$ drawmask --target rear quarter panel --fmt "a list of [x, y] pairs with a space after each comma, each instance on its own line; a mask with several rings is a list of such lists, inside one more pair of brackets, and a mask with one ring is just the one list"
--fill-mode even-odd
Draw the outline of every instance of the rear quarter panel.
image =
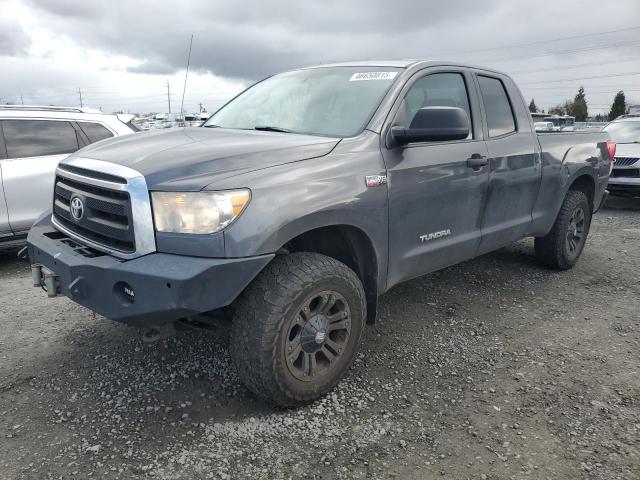
[[587, 175], [593, 179], [595, 186], [595, 192], [593, 202], [594, 208], [599, 205], [607, 185], [611, 166], [608, 156], [606, 141], [609, 137], [603, 133], [580, 132], [538, 134], [542, 155], [542, 179], [540, 192], [533, 211], [532, 234], [538, 236], [545, 235], [551, 230], [567, 192], [575, 180], [582, 175]]

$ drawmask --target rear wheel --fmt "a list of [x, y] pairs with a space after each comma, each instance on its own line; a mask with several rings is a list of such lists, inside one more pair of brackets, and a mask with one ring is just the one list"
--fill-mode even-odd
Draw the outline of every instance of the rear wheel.
[[313, 401], [332, 389], [350, 366], [363, 333], [366, 313], [365, 297], [362, 285], [355, 273], [345, 265], [332, 258], [314, 253], [295, 253], [274, 259], [243, 293], [236, 306], [231, 333], [231, 356], [239, 376], [248, 388], [258, 395], [280, 406], [297, 406]]
[[589, 202], [584, 192], [576, 190], [569, 190], [551, 231], [545, 236], [535, 238], [535, 253], [539, 261], [548, 267], [561, 270], [569, 269], [576, 263], [584, 248], [590, 226], [592, 213]]

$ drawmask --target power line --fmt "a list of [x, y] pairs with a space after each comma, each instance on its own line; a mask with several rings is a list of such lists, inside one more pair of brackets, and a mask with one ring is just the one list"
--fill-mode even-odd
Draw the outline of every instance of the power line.
[[[624, 84], [626, 85], [618, 84], [608, 84], [588, 85], [588, 88], [602, 88], [627, 89], [632, 89], [639, 86], [637, 83], [635, 84]], [[531, 86], [527, 89], [532, 89], [543, 90], [547, 89], [551, 90], [562, 89], [571, 89], [575, 87], [571, 86], [565, 86], [560, 85], [556, 86]]]
[[564, 50], [556, 50], [537, 53], [532, 53], [506, 57], [488, 58], [480, 60], [481, 62], [519, 60], [517, 59], [528, 58], [526, 59], [557, 55], [556, 56], [574, 53], [578, 53], [617, 47], [622, 46], [633, 46], [640, 45], [640, 41], [631, 41], [629, 42], [621, 42], [606, 44], [602, 44], [594, 46], [576, 48]]
[[435, 55], [453, 55], [471, 53], [475, 53], [487, 51], [493, 51], [523, 47], [532, 46], [559, 41], [590, 37], [591, 36], [597, 36], [636, 30], [640, 29], [640, 26], [636, 26], [627, 28], [593, 33], [576, 35], [564, 37], [559, 37], [552, 39], [526, 43], [516, 44], [508, 46], [493, 47], [489, 48], [452, 52], [447, 52]]
[[600, 62], [594, 62], [578, 64], [566, 65], [561, 66], [563, 67], [553, 67], [537, 69], [516, 71], [509, 71], [509, 74], [521, 74], [532, 73], [555, 70], [564, 70], [584, 67], [593, 66], [597, 66], [617, 63], [621, 63], [640, 60], [640, 56], [622, 60], [616, 60]]
[[563, 79], [553, 80], [548, 80], [532, 82], [520, 82], [520, 85], [538, 84], [543, 83], [545, 84], [552, 83], [581, 80], [600, 78], [604, 78], [624, 76], [629, 76], [640, 75], [640, 72], [628, 72], [630, 73], [607, 74], [603, 75], [589, 76], [580, 77]]

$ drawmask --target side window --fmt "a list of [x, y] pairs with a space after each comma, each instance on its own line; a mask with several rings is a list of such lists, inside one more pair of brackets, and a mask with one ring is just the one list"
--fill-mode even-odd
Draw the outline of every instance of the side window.
[[48, 120], [3, 120], [3, 129], [8, 158], [18, 158], [73, 153], [79, 148], [75, 130], [69, 122]]
[[515, 121], [508, 96], [503, 84], [499, 79], [482, 76], [478, 76], [479, 83], [487, 121], [489, 132], [489, 137], [495, 137], [509, 133], [516, 131]]
[[[434, 73], [419, 79], [415, 82], [405, 96], [404, 100], [405, 114], [405, 125], [409, 126], [415, 115], [420, 108], [434, 106], [445, 106], [458, 107], [465, 110], [471, 122], [471, 114], [468, 94], [463, 75], [459, 73]], [[472, 138], [472, 133], [471, 131], [468, 138]]]
[[113, 137], [113, 135], [108, 129], [101, 125], [97, 123], [87, 122], [77, 122], [81, 129], [88, 137], [90, 144], [107, 138]]

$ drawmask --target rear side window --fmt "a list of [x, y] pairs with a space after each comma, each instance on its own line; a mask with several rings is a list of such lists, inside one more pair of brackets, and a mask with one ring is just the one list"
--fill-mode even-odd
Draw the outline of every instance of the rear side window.
[[15, 158], [41, 156], [74, 153], [79, 147], [76, 132], [70, 122], [47, 120], [5, 120], [2, 122], [8, 158]]
[[494, 78], [482, 76], [478, 76], [479, 83], [487, 121], [490, 137], [495, 137], [516, 131], [515, 122], [509, 99], [503, 84], [500, 80]]
[[96, 123], [88, 122], [78, 122], [78, 124], [82, 130], [87, 136], [90, 143], [92, 143], [108, 138], [113, 137], [113, 135], [108, 129], [101, 125]]
[[[466, 112], [471, 122], [471, 115], [469, 101], [466, 86], [462, 74], [458, 73], [434, 73], [419, 79], [414, 83], [405, 96], [404, 100], [405, 112], [405, 124], [409, 126], [419, 109], [425, 107], [448, 106], [461, 108]], [[469, 139], [473, 135], [469, 133]]]

